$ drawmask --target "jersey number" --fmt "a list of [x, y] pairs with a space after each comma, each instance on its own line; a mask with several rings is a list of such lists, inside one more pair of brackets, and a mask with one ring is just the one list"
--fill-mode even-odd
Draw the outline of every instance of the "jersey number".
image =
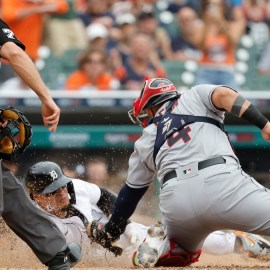
[[191, 140], [191, 136], [190, 138], [189, 133], [191, 130], [192, 129], [188, 126], [186, 127], [180, 131], [176, 132], [170, 137], [167, 140], [168, 145], [169, 147], [173, 146], [176, 142], [182, 139], [184, 143], [186, 143]]
[[6, 36], [11, 39], [15, 39], [15, 35], [14, 34], [10, 29], [6, 28], [2, 28], [3, 32], [8, 35]]

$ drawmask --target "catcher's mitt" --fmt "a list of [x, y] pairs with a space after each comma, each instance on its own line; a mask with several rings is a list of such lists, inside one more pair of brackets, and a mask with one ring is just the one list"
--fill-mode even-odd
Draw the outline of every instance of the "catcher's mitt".
[[32, 127], [27, 119], [24, 114], [12, 107], [7, 107], [9, 108], [0, 109], [0, 158], [6, 160], [10, 160], [12, 161], [19, 157], [31, 143], [32, 131]]
[[104, 247], [106, 249], [113, 253], [114, 253], [115, 256], [118, 256], [122, 254], [123, 250], [122, 246], [113, 239], [110, 235], [110, 234], [105, 231], [104, 224], [101, 223], [97, 221], [93, 221], [89, 223], [87, 227], [87, 232], [88, 236], [92, 241], [97, 243]]

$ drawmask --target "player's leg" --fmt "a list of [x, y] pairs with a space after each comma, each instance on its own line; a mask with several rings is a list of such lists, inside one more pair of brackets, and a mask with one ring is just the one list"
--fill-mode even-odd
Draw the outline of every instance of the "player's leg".
[[270, 217], [269, 213], [270, 207], [270, 191], [265, 188], [254, 179], [233, 164], [226, 164], [228, 175], [224, 172], [205, 181], [204, 186], [201, 190], [201, 194], [206, 197], [211, 210], [211, 215], [204, 215], [208, 222], [212, 226], [218, 229], [223, 228], [242, 231], [262, 235], [270, 236]]
[[237, 236], [233, 233], [226, 232], [222, 231], [216, 231], [208, 235], [204, 242], [202, 250], [207, 253], [216, 255], [220, 255], [232, 253], [234, 252], [236, 237]]
[[68, 217], [70, 218], [61, 219], [55, 216], [51, 215], [48, 217], [50, 217], [60, 230], [65, 237], [68, 244], [69, 243], [76, 243], [81, 246], [82, 252], [82, 256], [85, 254], [89, 253], [91, 245], [90, 240], [87, 235], [85, 231], [85, 226], [82, 221], [78, 216]]
[[185, 250], [178, 245], [173, 241], [168, 239], [166, 228], [160, 223], [151, 225], [148, 230], [146, 237], [143, 243], [139, 245], [138, 249], [134, 252], [132, 260], [134, 265], [146, 268], [157, 266], [174, 266], [176, 267], [187, 266], [197, 261], [201, 253], [201, 249], [195, 252], [189, 252]]
[[263, 257], [269, 255], [270, 249], [270, 243], [267, 239], [262, 236], [257, 235], [244, 232], [240, 231], [227, 232], [221, 231], [216, 231], [208, 235], [204, 242], [203, 247], [203, 251], [212, 254], [216, 255], [220, 255], [234, 253], [246, 253], [252, 257]]
[[73, 264], [72, 260], [74, 260], [78, 253], [79, 247], [72, 245], [71, 248], [67, 248], [66, 240], [57, 227], [48, 217], [45, 213], [37, 208], [26, 194], [22, 185], [6, 167], [1, 162], [2, 172], [3, 193], [4, 207], [2, 217], [7, 224], [19, 237], [27, 243], [42, 263], [49, 264], [50, 269], [69, 269], [71, 264]]

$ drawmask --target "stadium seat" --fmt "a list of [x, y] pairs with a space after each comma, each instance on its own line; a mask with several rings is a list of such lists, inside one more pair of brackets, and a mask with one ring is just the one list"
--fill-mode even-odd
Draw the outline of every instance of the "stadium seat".
[[50, 53], [45, 57], [41, 58], [36, 61], [36, 63], [35, 63], [44, 81], [48, 88], [53, 89], [57, 89], [58, 87], [58, 77], [61, 72], [61, 64], [59, 63], [59, 59], [51, 53]]
[[64, 52], [60, 59], [62, 70], [63, 74], [64, 74], [67, 76], [77, 69], [78, 65], [77, 64], [78, 55], [79, 55], [81, 51], [82, 53], [82, 49], [69, 49]]
[[178, 88], [181, 87], [187, 88], [189, 86], [194, 82], [194, 74], [186, 69], [186, 67], [185, 62], [164, 60], [162, 63], [163, 66], [166, 71], [167, 75], [167, 78], [173, 82]]
[[243, 90], [264, 90], [269, 88], [269, 78], [264, 78], [258, 74], [257, 70], [257, 66], [260, 53], [259, 49], [249, 36], [244, 36], [241, 40], [236, 51], [236, 60], [237, 58], [236, 68], [246, 63], [247, 69], [241, 72], [238, 68], [236, 76], [241, 78], [240, 88]]

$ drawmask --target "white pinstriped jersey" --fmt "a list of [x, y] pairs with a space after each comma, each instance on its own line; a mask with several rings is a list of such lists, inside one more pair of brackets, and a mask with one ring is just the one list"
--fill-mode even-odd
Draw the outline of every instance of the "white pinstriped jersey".
[[[127, 181], [127, 185], [133, 188], [141, 188], [147, 186], [151, 183], [153, 177], [156, 173], [159, 180], [163, 178], [166, 173], [177, 168], [211, 158], [217, 156], [228, 156], [232, 157], [238, 161], [231, 147], [226, 134], [220, 128], [208, 123], [198, 122], [184, 127], [185, 133], [181, 132], [181, 135], [177, 132], [168, 140], [163, 144], [158, 153], [156, 159], [156, 166], [153, 157], [153, 151], [157, 132], [157, 128], [155, 124], [151, 124], [143, 130], [142, 136], [135, 142], [134, 151], [129, 160], [129, 168]], [[223, 123], [226, 112], [216, 109], [211, 101], [211, 95], [218, 85], [212, 85], [206, 84], [204, 85], [198, 85], [183, 93], [173, 108], [172, 113], [178, 114], [210, 117]], [[166, 108], [169, 102], [166, 102], [159, 110], [156, 115], [164, 114]]]

